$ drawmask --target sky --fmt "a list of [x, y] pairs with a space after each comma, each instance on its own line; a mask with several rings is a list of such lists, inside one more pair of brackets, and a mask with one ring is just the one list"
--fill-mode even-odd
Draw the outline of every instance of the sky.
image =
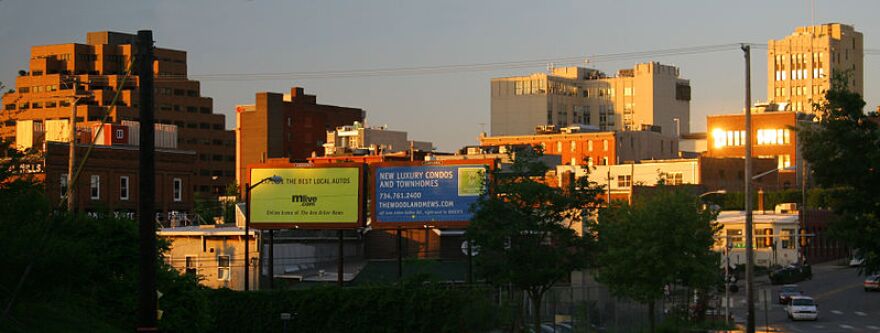
[[[361, 1], [217, 0], [83, 0], [0, 0], [0, 81], [13, 88], [18, 70], [27, 68], [30, 46], [85, 41], [86, 32], [107, 30], [133, 33], [150, 28], [158, 47], [186, 50], [190, 76], [238, 73], [291, 73], [491, 63], [597, 55], [745, 42], [766, 44], [769, 39], [778, 39], [811, 22], [811, 0], [745, 0], [729, 1], [697, 0], [637, 1], [626, 0], [554, 1], [452, 0], [448, 1], [382, 0]], [[303, 86], [307, 94], [317, 94], [318, 103], [365, 108], [368, 125], [388, 125], [390, 129], [409, 131], [409, 139], [431, 141], [442, 151], [451, 151], [476, 142], [481, 130], [488, 131], [490, 109], [489, 80], [494, 77], [521, 75], [546, 70], [547, 64], [528, 68], [511, 68], [425, 75], [333, 78], [299, 78], [288, 76], [266, 80], [234, 80], [200, 79], [202, 95], [214, 98], [214, 112], [227, 114], [226, 127], [233, 129], [235, 104], [253, 104], [256, 92], [288, 92], [292, 86]], [[740, 112], [744, 102], [743, 53], [733, 46], [729, 51], [604, 62], [590, 61], [589, 66], [610, 74], [638, 63], [652, 61], [679, 66], [681, 76], [692, 81], [691, 131], [705, 131], [706, 115]], [[864, 34], [865, 49], [880, 49], [880, 0], [815, 0], [813, 23], [848, 23]], [[880, 80], [879, 55], [865, 55], [865, 96], [868, 110], [880, 105], [880, 92], [876, 88]], [[766, 47], [752, 50], [752, 100], [766, 100]]]

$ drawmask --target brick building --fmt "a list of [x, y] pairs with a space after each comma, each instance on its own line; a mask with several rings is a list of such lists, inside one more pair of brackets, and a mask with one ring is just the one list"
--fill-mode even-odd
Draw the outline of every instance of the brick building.
[[237, 145], [236, 150], [236, 178], [240, 186], [247, 182], [245, 178], [247, 165], [266, 161], [271, 158], [286, 158], [290, 160], [302, 161], [314, 155], [322, 155], [327, 132], [342, 126], [364, 121], [365, 113], [362, 109], [318, 104], [315, 95], [305, 95], [303, 88], [293, 87], [289, 94], [262, 92], [256, 94], [256, 104], [236, 106], [237, 123], [236, 128]]
[[562, 163], [570, 165], [610, 165], [633, 161], [678, 158], [678, 143], [676, 138], [651, 131], [621, 131], [609, 132], [581, 131], [576, 127], [564, 128], [558, 131], [554, 130], [550, 127], [544, 127], [545, 129], [536, 134], [530, 135], [500, 136], [480, 136], [480, 146], [512, 146], [521, 145], [542, 146], [545, 154], [561, 155]]
[[[118, 123], [124, 120], [138, 120], [138, 82], [135, 69], [130, 77], [125, 78], [126, 71], [137, 49], [134, 43], [136, 35], [114, 32], [88, 32], [86, 44], [74, 43], [32, 46], [28, 71], [22, 71], [16, 80], [16, 92], [3, 95], [0, 116], [0, 138], [9, 139], [15, 137], [15, 123], [19, 120], [37, 120], [70, 119], [72, 108], [76, 107], [76, 120], [80, 125], [98, 122], [109, 113], [109, 122]], [[213, 196], [221, 193], [234, 179], [234, 132], [225, 130], [225, 115], [212, 113], [212, 98], [200, 96], [200, 82], [187, 79], [187, 53], [183, 51], [156, 47], [154, 55], [156, 123], [176, 125], [179, 129], [178, 148], [196, 152], [191, 178], [185, 192], [195, 192], [205, 196]], [[113, 102], [118, 91], [119, 99]]]
[[[785, 188], [794, 187], [798, 184], [797, 169], [799, 160], [797, 134], [794, 128], [805, 120], [803, 114], [792, 112], [782, 112], [764, 111], [760, 108], [756, 108], [757, 112], [753, 112], [752, 119], [753, 157], [775, 159], [777, 163], [776, 167], [779, 171], [780, 184]], [[707, 117], [707, 156], [714, 157], [745, 157], [745, 114], [733, 114], [731, 115], [712, 115]], [[761, 174], [755, 171], [755, 175]]]
[[[88, 213], [96, 213], [107, 212], [124, 216], [134, 217], [138, 207], [139, 194], [138, 187], [139, 150], [137, 146], [123, 145], [110, 146], [94, 145], [77, 180], [75, 203], [78, 210]], [[155, 157], [156, 165], [155, 177], [156, 195], [155, 201], [157, 221], [168, 225], [175, 219], [183, 225], [186, 219], [191, 219], [194, 203], [194, 194], [187, 190], [196, 178], [193, 174], [196, 152], [157, 148]], [[44, 181], [47, 196], [54, 206], [63, 206], [62, 196], [68, 189], [68, 157], [69, 147], [68, 143], [47, 142], [44, 149], [28, 156], [29, 171], [36, 179]], [[88, 145], [82, 144], [77, 147], [77, 155], [82, 156], [90, 149]]]

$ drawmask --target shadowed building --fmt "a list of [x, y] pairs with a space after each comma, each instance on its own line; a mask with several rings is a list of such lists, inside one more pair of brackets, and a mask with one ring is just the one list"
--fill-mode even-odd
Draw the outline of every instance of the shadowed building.
[[362, 109], [318, 104], [315, 95], [305, 95], [302, 87], [293, 87], [289, 94], [262, 92], [256, 94], [256, 104], [236, 106], [237, 125], [236, 130], [237, 141], [236, 154], [236, 178], [241, 187], [249, 181], [245, 178], [247, 165], [264, 162], [271, 158], [285, 158], [304, 162], [308, 158], [315, 155], [322, 155], [327, 132], [334, 130], [338, 127], [364, 121], [365, 113]]
[[[136, 35], [105, 31], [88, 33], [86, 44], [72, 43], [35, 46], [31, 48], [29, 71], [22, 70], [16, 80], [16, 92], [3, 94], [3, 109], [0, 113], [0, 137], [11, 140], [16, 134], [16, 120], [33, 120], [45, 123], [49, 120], [70, 120], [72, 108], [76, 107], [76, 123], [87, 127], [102, 120], [107, 114], [109, 124], [130, 120], [138, 121], [138, 81], [134, 71], [126, 78], [126, 73], [138, 48], [134, 45]], [[187, 79], [187, 53], [183, 51], [156, 47], [153, 65], [155, 76], [155, 120], [157, 124], [175, 125], [178, 129], [176, 148], [195, 152], [194, 173], [186, 191], [208, 196], [220, 194], [233, 179], [234, 151], [234, 133], [225, 129], [225, 116], [212, 111], [212, 98], [201, 96], [199, 82]]]

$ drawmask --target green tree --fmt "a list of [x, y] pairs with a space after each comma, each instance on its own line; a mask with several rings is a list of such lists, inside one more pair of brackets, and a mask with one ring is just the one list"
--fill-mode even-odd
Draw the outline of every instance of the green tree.
[[[517, 152], [511, 169], [493, 172], [488, 194], [483, 196], [473, 207], [474, 215], [466, 235], [479, 247], [479, 254], [475, 259], [478, 272], [491, 283], [505, 286], [509, 284], [528, 294], [535, 314], [534, 325], [536, 331], [540, 331], [541, 300], [544, 294], [558, 281], [568, 276], [572, 271], [586, 267], [589, 261], [590, 249], [594, 239], [590, 233], [580, 237], [574, 227], [598, 207], [601, 188], [583, 178], [563, 189], [548, 184], [545, 175], [547, 168], [539, 159], [541, 152], [528, 149]], [[519, 320], [515, 320], [514, 328], [519, 328]]]
[[711, 248], [718, 228], [714, 221], [716, 213], [701, 208], [701, 203], [697, 197], [683, 190], [675, 190], [661, 186], [656, 192], [641, 198], [630, 205], [625, 202], [614, 202], [607, 208], [600, 210], [596, 226], [599, 248], [596, 276], [598, 281], [609, 287], [613, 294], [630, 298], [648, 305], [651, 332], [655, 325], [654, 315], [655, 301], [664, 296], [664, 288], [669, 285], [680, 285], [703, 290], [714, 284], [717, 277], [719, 257]]
[[880, 131], [877, 124], [878, 119], [876, 114], [866, 114], [863, 110], [865, 103], [860, 94], [848, 90], [849, 75], [836, 75], [833, 80], [831, 89], [826, 92], [825, 103], [814, 105], [820, 115], [818, 123], [799, 126], [798, 134], [803, 143], [803, 156], [810, 163], [815, 183], [827, 189], [831, 189], [823, 200], [839, 217], [831, 226], [832, 234], [846, 242], [850, 246], [859, 250], [865, 261], [865, 271], [869, 273], [880, 271], [880, 201], [877, 195], [877, 190], [880, 186]]
[[[0, 260], [0, 332], [78, 331], [128, 331], [134, 326], [138, 275], [138, 241], [137, 224], [132, 220], [113, 218], [108, 214], [98, 218], [81, 215], [71, 215], [51, 205], [40, 182], [17, 171], [20, 163], [26, 160], [24, 154], [12, 148], [9, 142], [1, 142], [0, 147], [4, 159], [0, 161], [0, 253], [4, 253]], [[180, 274], [164, 262], [161, 255], [168, 247], [168, 243], [161, 241], [156, 256], [159, 266], [157, 277], [157, 286], [165, 295], [160, 301], [160, 308], [166, 311], [159, 325], [164, 331], [205, 331], [211, 319], [203, 309], [208, 303], [194, 277]]]

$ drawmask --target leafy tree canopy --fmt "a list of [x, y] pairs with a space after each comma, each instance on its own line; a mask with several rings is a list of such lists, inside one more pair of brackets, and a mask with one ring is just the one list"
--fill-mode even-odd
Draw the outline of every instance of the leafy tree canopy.
[[817, 123], [800, 126], [797, 131], [803, 143], [803, 156], [808, 162], [816, 183], [825, 188], [836, 188], [830, 195], [829, 202], [831, 207], [840, 218], [832, 224], [832, 232], [852, 247], [858, 249], [866, 260], [865, 269], [869, 272], [880, 272], [880, 199], [877, 195], [877, 190], [880, 186], [880, 131], [878, 127], [876, 114], [866, 114], [863, 110], [865, 103], [860, 95], [847, 89], [848, 75], [836, 75], [833, 79], [832, 88], [826, 92], [825, 102], [815, 106], [820, 116]]

